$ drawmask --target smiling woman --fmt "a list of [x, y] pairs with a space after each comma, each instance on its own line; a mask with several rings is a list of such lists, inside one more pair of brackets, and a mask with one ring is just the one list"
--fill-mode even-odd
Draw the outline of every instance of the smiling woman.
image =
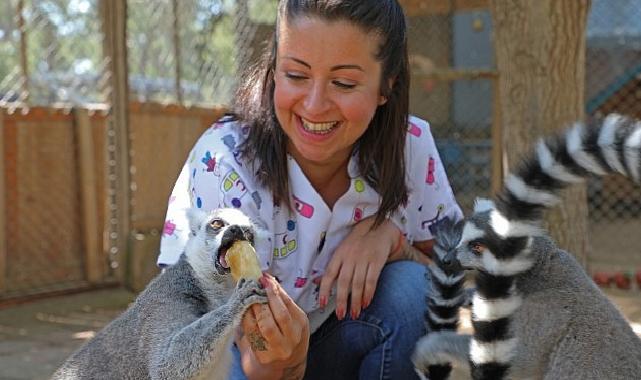
[[[345, 21], [327, 21], [317, 18], [302, 17], [291, 21], [281, 23], [279, 27], [279, 41], [275, 77], [274, 104], [277, 118], [288, 139], [288, 151], [296, 160], [311, 182], [325, 183], [330, 179], [337, 168], [346, 163], [357, 140], [365, 133], [378, 107], [386, 102], [380, 91], [381, 64], [375, 57], [380, 44], [378, 35], [367, 35], [358, 27]], [[343, 184], [342, 189], [348, 187], [348, 179], [345, 175]], [[335, 40], [335, 35], [341, 35], [341, 39]]]
[[195, 205], [206, 210], [226, 205], [240, 208], [263, 227], [255, 243], [261, 267], [280, 281], [267, 289], [270, 304], [253, 307], [244, 317], [242, 331], [259, 329], [266, 342], [264, 350], [253, 350], [248, 337], [241, 333], [233, 352], [236, 358], [230, 379], [287, 378], [334, 379], [377, 378], [408, 379], [417, 378], [409, 357], [415, 343], [425, 332], [423, 320], [428, 283], [424, 266], [416, 261], [425, 261], [432, 249], [432, 226], [446, 216], [456, 219], [461, 217], [427, 122], [408, 115], [409, 75], [405, 18], [397, 0], [281, 0], [273, 41], [257, 66], [244, 76], [233, 105], [233, 113], [215, 124], [195, 145], [173, 190], [167, 214], [168, 223], [177, 226], [162, 238], [160, 265], [174, 264], [188, 235], [181, 209]]

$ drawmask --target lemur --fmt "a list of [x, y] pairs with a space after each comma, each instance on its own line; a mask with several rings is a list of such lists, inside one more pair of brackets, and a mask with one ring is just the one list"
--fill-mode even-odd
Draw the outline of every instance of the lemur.
[[495, 201], [477, 200], [473, 214], [453, 228], [437, 230], [441, 241], [456, 243], [442, 246], [439, 265], [455, 275], [460, 270], [475, 270], [476, 291], [472, 303], [473, 335], [458, 334], [452, 330], [431, 332], [417, 342], [413, 358], [417, 372], [424, 374], [431, 366], [448, 364], [453, 361], [469, 365], [472, 379], [632, 379], [641, 377], [641, 342], [620, 313], [588, 276], [572, 255], [558, 248], [541, 226], [543, 210], [559, 203], [558, 191], [589, 176], [618, 172], [639, 181], [641, 161], [641, 122], [617, 115], [610, 115], [601, 122], [588, 125], [577, 123], [556, 136], [539, 141], [535, 149], [507, 179]]
[[[450, 218], [443, 218], [432, 226], [435, 233], [435, 239], [433, 261], [429, 266], [429, 271], [425, 273], [432, 286], [432, 291], [427, 294], [427, 303], [428, 307], [425, 316], [427, 331], [456, 331], [459, 323], [459, 309], [467, 301], [467, 295], [464, 285], [465, 280], [464, 271], [460, 268], [454, 268], [445, 264], [442, 260], [448, 260], [447, 254], [450, 248], [456, 245], [460, 239], [461, 230]], [[430, 365], [425, 373], [424, 369], [418, 371], [419, 378], [426, 380], [425, 375], [429, 374], [429, 380], [447, 379], [452, 369], [449, 363], [452, 360], [448, 360]]]
[[232, 354], [230, 348], [244, 312], [253, 304], [267, 302], [265, 290], [260, 286], [258, 281], [241, 279], [235, 284], [225, 257], [227, 250], [235, 241], [242, 240], [253, 242], [256, 231], [249, 218], [236, 209], [216, 209], [209, 213], [196, 209], [188, 211], [191, 233], [184, 252], [176, 264], [166, 269], [148, 284], [130, 307], [72, 355], [67, 360], [53, 375], [52, 379], [186, 379], [201, 378], [222, 380], [227, 378]]

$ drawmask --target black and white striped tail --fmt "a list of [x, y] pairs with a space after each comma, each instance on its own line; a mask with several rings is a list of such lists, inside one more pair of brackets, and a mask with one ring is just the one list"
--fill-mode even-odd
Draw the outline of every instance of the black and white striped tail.
[[[427, 298], [428, 307], [425, 318], [427, 327], [429, 332], [448, 330], [456, 331], [459, 323], [459, 312], [460, 308], [466, 300], [466, 294], [464, 288], [464, 273], [462, 268], [453, 268], [444, 264], [445, 257], [455, 248], [460, 238], [460, 230], [455, 227], [454, 222], [444, 218], [435, 229], [435, 241], [433, 264], [429, 265], [432, 289]], [[451, 363], [445, 362], [437, 364], [428, 365], [426, 377], [432, 380], [440, 380], [448, 378], [452, 369]]]
[[514, 173], [507, 177], [504, 187], [497, 201], [497, 208], [514, 227], [526, 227], [542, 218], [542, 211], [557, 204], [560, 200], [558, 194], [559, 190], [571, 184], [580, 182], [592, 175], [602, 176], [611, 173], [620, 173], [639, 183], [641, 176], [641, 122], [616, 114], [611, 114], [600, 122], [589, 125], [578, 122], [556, 137], [539, 141], [532, 155], [523, 162]]
[[[601, 176], [610, 173], [620, 173], [639, 183], [641, 173], [641, 122], [614, 114], [608, 116], [600, 122], [590, 124], [576, 123], [555, 137], [540, 140], [534, 150], [507, 179], [494, 204], [490, 206], [478, 205], [474, 211], [490, 210], [489, 231], [485, 231], [484, 237], [490, 242], [492, 253], [484, 271], [480, 271], [476, 281], [477, 291], [474, 297], [472, 311], [472, 321], [474, 333], [470, 346], [470, 361], [473, 379], [500, 379], [505, 377], [517, 343], [509, 330], [509, 319], [520, 306], [521, 298], [515, 287], [515, 278], [533, 265], [533, 258], [529, 251], [532, 239], [541, 233], [540, 223], [545, 209], [560, 203], [559, 192], [563, 188], [593, 175]], [[470, 224], [462, 235], [475, 235], [474, 225]]]

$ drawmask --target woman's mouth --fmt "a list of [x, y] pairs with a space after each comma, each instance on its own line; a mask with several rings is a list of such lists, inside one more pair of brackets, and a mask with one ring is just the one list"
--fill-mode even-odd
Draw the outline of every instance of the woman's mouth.
[[319, 135], [324, 135], [329, 133], [339, 125], [339, 122], [333, 121], [335, 122], [327, 122], [317, 123], [311, 122], [301, 118], [302, 124], [303, 129], [307, 132]]

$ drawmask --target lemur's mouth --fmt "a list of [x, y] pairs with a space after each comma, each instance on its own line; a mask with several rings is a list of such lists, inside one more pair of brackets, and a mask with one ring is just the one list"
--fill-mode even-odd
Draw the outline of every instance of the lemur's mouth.
[[230, 270], [230, 267], [226, 259], [227, 252], [230, 247], [237, 241], [242, 241], [248, 239], [237, 239], [231, 240], [231, 239], [223, 242], [220, 247], [218, 251], [217, 260], [218, 264], [224, 269], [226, 270]]

